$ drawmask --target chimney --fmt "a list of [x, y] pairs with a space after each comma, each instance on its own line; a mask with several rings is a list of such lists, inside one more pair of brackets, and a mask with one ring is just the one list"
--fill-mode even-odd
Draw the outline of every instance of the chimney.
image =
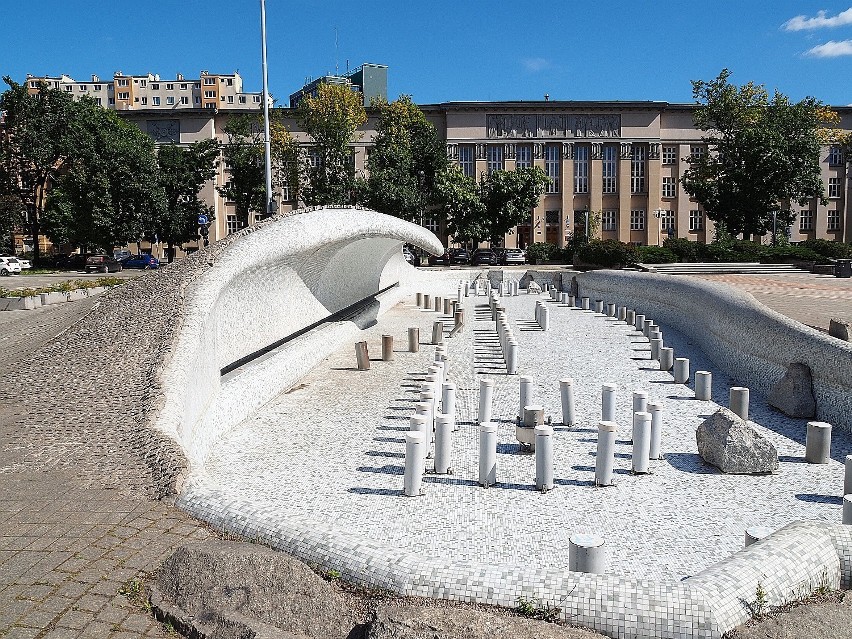
[[179, 73], [178, 73], [176, 78], [178, 82], [179, 81], [183, 81], [184, 79], [184, 78], [183, 74]]

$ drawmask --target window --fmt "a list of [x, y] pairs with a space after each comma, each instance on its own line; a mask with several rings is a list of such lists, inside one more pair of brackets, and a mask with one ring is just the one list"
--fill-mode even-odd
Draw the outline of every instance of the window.
[[207, 99], [214, 99], [216, 98], [216, 94], [215, 90], [208, 90], [204, 91], [204, 98]]
[[436, 234], [440, 231], [440, 225], [438, 219], [435, 217], [426, 217], [424, 220], [424, 224], [425, 228], [432, 232]]
[[144, 80], [144, 79], [140, 81], [140, 87], [145, 88], [147, 85], [147, 80]]
[[673, 236], [676, 229], [676, 216], [674, 211], [670, 210], [661, 210], [660, 221], [660, 229], [662, 233], [668, 233]]
[[242, 95], [240, 96], [239, 97], [239, 103], [242, 104], [246, 104], [246, 96]]
[[258, 103], [261, 101], [261, 97], [260, 95], [256, 95], [254, 96], [253, 97], [253, 102]]
[[183, 83], [180, 85], [180, 89], [182, 90], [186, 90], [188, 89], [188, 85], [187, 83]]
[[703, 215], [701, 211], [696, 209], [692, 209], [694, 210], [690, 210], [689, 217], [689, 231], [699, 231], [703, 230]]
[[187, 105], [189, 104], [189, 100], [188, 96], [181, 96], [180, 101], [181, 104], [183, 105]]
[[503, 154], [503, 145], [487, 145], [487, 173], [490, 174], [495, 171], [504, 169]]
[[95, 97], [95, 101], [98, 106], [102, 106], [102, 99], [99, 97], [97, 97], [96, 99]]
[[201, 102], [201, 101], [200, 97], [196, 95], [195, 97], [194, 95], [194, 103], [196, 104], [200, 104]]
[[638, 145], [632, 145], [631, 170], [631, 193], [635, 194], [640, 193], [644, 193], [646, 189], [645, 181], [646, 171], [646, 148]]
[[142, 97], [141, 100], [141, 104], [143, 105], [147, 105], [147, 97]]
[[645, 228], [645, 210], [631, 210], [630, 215], [630, 231], [643, 231]]
[[128, 79], [118, 79], [116, 83], [117, 87], [128, 87], [129, 85]]
[[231, 234], [237, 232], [239, 229], [239, 224], [238, 220], [237, 215], [233, 214], [228, 214], [226, 217], [226, 233]]
[[601, 218], [602, 230], [605, 231], [617, 231], [617, 210], [610, 209], [608, 210], [603, 210]]
[[473, 156], [473, 147], [469, 146], [460, 146], [458, 151], [459, 153], [459, 165], [465, 176], [474, 177], [475, 173], [475, 166]]
[[827, 210], [827, 231], [836, 231], [840, 230], [840, 218], [839, 214], [837, 210]]
[[79, 87], [79, 91], [81, 92], [85, 92], [87, 88], [86, 85], [80, 85]]
[[73, 91], [73, 86], [71, 85], [65, 85], [65, 91], [67, 92], [69, 92]]
[[313, 169], [321, 165], [321, 159], [319, 151], [317, 148], [314, 147], [308, 150], [308, 155], [309, 164]]
[[663, 146], [662, 151], [662, 164], [667, 165], [673, 165], [677, 163], [677, 146]]
[[559, 218], [560, 210], [546, 210], [545, 213], [545, 220], [546, 226], [559, 226]]
[[556, 145], [547, 145], [545, 148], [545, 172], [550, 181], [546, 187], [546, 193], [560, 193], [561, 147]]
[[532, 166], [532, 150], [530, 145], [518, 145], [516, 148], [516, 168], [528, 168]]
[[828, 198], [836, 198], [840, 197], [840, 178], [833, 177], [828, 179]]
[[662, 198], [673, 198], [677, 197], [677, 183], [674, 177], [662, 177]]
[[231, 95], [227, 96], [227, 101], [230, 105], [231, 104], [234, 102], [234, 96], [229, 96]]
[[814, 224], [814, 215], [813, 211], [802, 209], [799, 214], [799, 231], [809, 231], [813, 230]]
[[129, 100], [129, 92], [119, 92], [116, 99], [125, 101]]
[[705, 148], [703, 146], [693, 145], [690, 148], [690, 154], [691, 158], [696, 160], [700, 159], [704, 156], [705, 152]]
[[173, 105], [175, 104], [175, 100], [174, 96], [167, 96], [166, 100], [166, 104], [169, 105]]
[[215, 83], [215, 78], [211, 77], [205, 77], [204, 80], [204, 84], [207, 85], [214, 85]]
[[115, 98], [113, 97], [109, 97], [108, 100], [108, 105], [114, 105], [115, 103]]
[[602, 148], [602, 173], [603, 193], [617, 193], [617, 158], [616, 147], [607, 145]]
[[193, 83], [193, 89], [197, 89], [196, 90], [201, 88], [201, 84], [199, 83]]
[[831, 146], [828, 157], [828, 162], [830, 166], [842, 166], [844, 162], [843, 161], [843, 154], [841, 148], [838, 146]]
[[166, 90], [170, 90], [168, 91], [174, 90], [174, 84], [172, 83], [167, 83], [166, 86]]
[[160, 87], [159, 83], [152, 83], [151, 88], [153, 90], [159, 90], [160, 88]]
[[227, 86], [233, 86], [233, 80], [234, 79], [230, 78], [226, 80]]
[[155, 106], [159, 106], [160, 104], [160, 97], [156, 96], [152, 97], [152, 105]]
[[93, 89], [96, 93], [97, 92], [101, 91], [101, 86], [100, 84], [97, 84], [93, 85]]
[[223, 103], [226, 99], [224, 95], [221, 95], [220, 98], [220, 99]]
[[588, 193], [589, 187], [589, 147], [582, 145], [575, 145], [574, 160], [574, 189], [575, 193]]

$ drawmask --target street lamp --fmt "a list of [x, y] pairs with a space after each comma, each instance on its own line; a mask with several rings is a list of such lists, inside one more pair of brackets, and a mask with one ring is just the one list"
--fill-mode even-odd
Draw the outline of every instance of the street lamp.
[[658, 208], [653, 212], [654, 216], [658, 219], [658, 246], [662, 246], [662, 218], [666, 215], [667, 211]]
[[772, 246], [777, 246], [777, 210], [772, 210], [773, 224]]
[[265, 165], [266, 205], [266, 214], [269, 215], [273, 214], [277, 208], [272, 196], [271, 157], [271, 145], [269, 119], [269, 101], [267, 55], [266, 18], [265, 0], [261, 0], [262, 61], [263, 100], [264, 114], [264, 143]]
[[584, 226], [586, 241], [588, 244], [590, 231], [589, 226], [589, 221], [590, 211], [588, 206], [585, 206], [583, 211], [584, 215]]

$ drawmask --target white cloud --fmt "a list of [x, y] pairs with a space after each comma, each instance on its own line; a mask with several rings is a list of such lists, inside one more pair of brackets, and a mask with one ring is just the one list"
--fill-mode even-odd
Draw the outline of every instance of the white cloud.
[[549, 60], [542, 58], [526, 58], [522, 60], [523, 67], [529, 72], [539, 72], [548, 68], [552, 65]]
[[813, 30], [823, 28], [830, 28], [852, 24], [852, 7], [839, 13], [835, 16], [826, 16], [826, 11], [818, 11], [816, 16], [812, 17], [808, 17], [804, 15], [799, 15], [792, 18], [783, 24], [781, 28], [787, 31], [792, 31]]
[[844, 40], [842, 41], [830, 41], [812, 48], [805, 52], [804, 55], [809, 57], [824, 58], [828, 58], [844, 56], [852, 56], [852, 40]]

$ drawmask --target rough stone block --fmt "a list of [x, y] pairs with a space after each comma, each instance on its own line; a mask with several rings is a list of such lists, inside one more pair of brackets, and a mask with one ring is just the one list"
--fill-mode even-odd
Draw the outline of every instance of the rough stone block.
[[722, 407], [699, 426], [696, 432], [698, 451], [704, 460], [720, 469], [723, 473], [736, 474], [759, 474], [775, 472], [778, 467], [778, 458], [775, 446], [729, 409]]
[[852, 322], [844, 319], [832, 318], [829, 325], [829, 335], [848, 342], [852, 341]]
[[768, 403], [789, 416], [800, 418], [810, 418], [815, 416], [816, 410], [816, 402], [814, 397], [811, 370], [806, 364], [793, 362], [789, 365], [784, 376], [773, 389], [768, 397]]

